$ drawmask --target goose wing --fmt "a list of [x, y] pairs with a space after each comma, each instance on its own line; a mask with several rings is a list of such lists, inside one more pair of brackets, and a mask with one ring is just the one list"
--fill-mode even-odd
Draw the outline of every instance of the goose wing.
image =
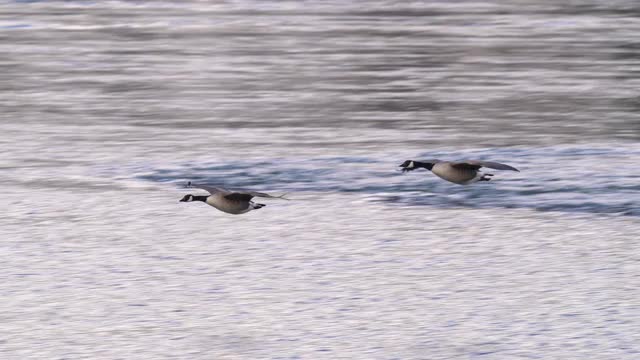
[[209, 192], [210, 194], [221, 193], [225, 194], [224, 197], [228, 199], [233, 200], [250, 201], [253, 197], [276, 198], [289, 200], [283, 196], [287, 195], [285, 194], [278, 196], [274, 196], [266, 193], [247, 190], [230, 190], [225, 188], [208, 185], [195, 184], [188, 181], [187, 188], [197, 188], [202, 189]]
[[281, 195], [277, 196], [271, 195], [263, 192], [259, 192], [246, 190], [235, 190], [234, 189], [233, 194], [230, 195], [237, 194], [246, 195], [252, 197], [275, 198], [278, 198], [288, 200], [288, 199], [284, 197], [286, 194]]
[[237, 201], [250, 201], [254, 197], [274, 198], [278, 198], [288, 200], [288, 199], [283, 196], [287, 195], [285, 194], [278, 196], [274, 196], [266, 193], [251, 191], [234, 191], [229, 194], [224, 196], [227, 199]]
[[224, 198], [229, 200], [236, 201], [240, 201], [247, 202], [251, 200], [254, 196], [246, 193], [233, 192], [229, 194], [224, 196]]
[[504, 170], [519, 171], [519, 170], [511, 166], [504, 164], [496, 162], [476, 160], [463, 160], [465, 161], [451, 162], [452, 167], [463, 168], [467, 168], [478, 169], [482, 167], [492, 168], [490, 169]]

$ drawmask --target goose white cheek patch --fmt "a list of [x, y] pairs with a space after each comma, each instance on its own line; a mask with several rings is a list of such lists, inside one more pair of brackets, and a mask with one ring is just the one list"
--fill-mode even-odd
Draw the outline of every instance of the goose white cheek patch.
[[415, 162], [411, 161], [408, 166], [408, 168], [414, 168], [415, 166], [414, 167], [414, 163]]

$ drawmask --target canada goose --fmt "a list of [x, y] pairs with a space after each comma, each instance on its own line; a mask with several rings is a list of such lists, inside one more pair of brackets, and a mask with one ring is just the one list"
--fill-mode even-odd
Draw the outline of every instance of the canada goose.
[[201, 201], [221, 211], [231, 214], [242, 214], [255, 209], [259, 209], [265, 206], [265, 204], [254, 203], [251, 199], [254, 197], [275, 198], [287, 199], [283, 195], [279, 196], [273, 196], [265, 193], [250, 191], [236, 191], [228, 190], [223, 188], [205, 185], [199, 185], [188, 182], [187, 188], [197, 188], [205, 190], [211, 194], [201, 196], [189, 194], [184, 196], [179, 202]]
[[462, 185], [466, 185], [480, 181], [490, 181], [493, 174], [484, 174], [478, 170], [483, 167], [500, 170], [505, 170], [520, 171], [508, 165], [495, 162], [473, 160], [469, 160], [450, 162], [433, 159], [431, 160], [417, 161], [407, 160], [399, 166], [403, 168], [402, 171], [406, 172], [414, 170], [418, 168], [425, 168], [431, 171], [439, 177], [450, 182]]

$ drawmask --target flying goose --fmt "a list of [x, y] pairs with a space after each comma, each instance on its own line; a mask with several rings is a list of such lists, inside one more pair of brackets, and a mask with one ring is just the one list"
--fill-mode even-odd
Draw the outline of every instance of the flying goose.
[[283, 195], [279, 196], [273, 196], [265, 193], [241, 190], [236, 191], [228, 190], [223, 188], [206, 185], [193, 184], [189, 181], [186, 188], [197, 188], [205, 190], [211, 194], [201, 196], [189, 194], [184, 196], [179, 202], [201, 201], [223, 212], [231, 214], [241, 214], [267, 206], [264, 204], [255, 203], [250, 200], [254, 197], [275, 198], [287, 199]]
[[479, 171], [480, 168], [485, 167], [500, 170], [520, 171], [508, 165], [495, 162], [475, 160], [469, 160], [450, 162], [452, 161], [443, 161], [435, 159], [421, 161], [407, 160], [399, 166], [403, 168], [402, 171], [406, 172], [414, 170], [418, 168], [425, 168], [431, 171], [439, 177], [450, 182], [462, 185], [466, 185], [480, 181], [490, 181], [493, 174], [485, 174]]

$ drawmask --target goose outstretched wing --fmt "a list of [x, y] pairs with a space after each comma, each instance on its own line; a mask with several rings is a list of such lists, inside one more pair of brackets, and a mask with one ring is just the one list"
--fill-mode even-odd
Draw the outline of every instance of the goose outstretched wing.
[[465, 168], [471, 168], [478, 169], [482, 167], [485, 167], [493, 169], [502, 170], [508, 170], [515, 171], [519, 172], [519, 170], [511, 166], [504, 164], [496, 162], [476, 160], [465, 160], [463, 161], [451, 162], [452, 167]]
[[276, 198], [288, 200], [290, 199], [285, 198], [285, 194], [276, 196], [268, 194], [263, 192], [259, 192], [247, 190], [234, 190], [233, 193], [237, 193], [251, 196], [252, 197], [274, 198]]
[[235, 200], [248, 201], [255, 197], [273, 198], [277, 198], [289, 200], [283, 196], [287, 195], [285, 194], [277, 196], [271, 195], [263, 192], [259, 192], [247, 190], [237, 189], [230, 190], [225, 188], [208, 185], [196, 184], [188, 182], [187, 187], [190, 188], [197, 188], [202, 189], [209, 192], [210, 194], [221, 193], [225, 194], [224, 197], [231, 200]]

